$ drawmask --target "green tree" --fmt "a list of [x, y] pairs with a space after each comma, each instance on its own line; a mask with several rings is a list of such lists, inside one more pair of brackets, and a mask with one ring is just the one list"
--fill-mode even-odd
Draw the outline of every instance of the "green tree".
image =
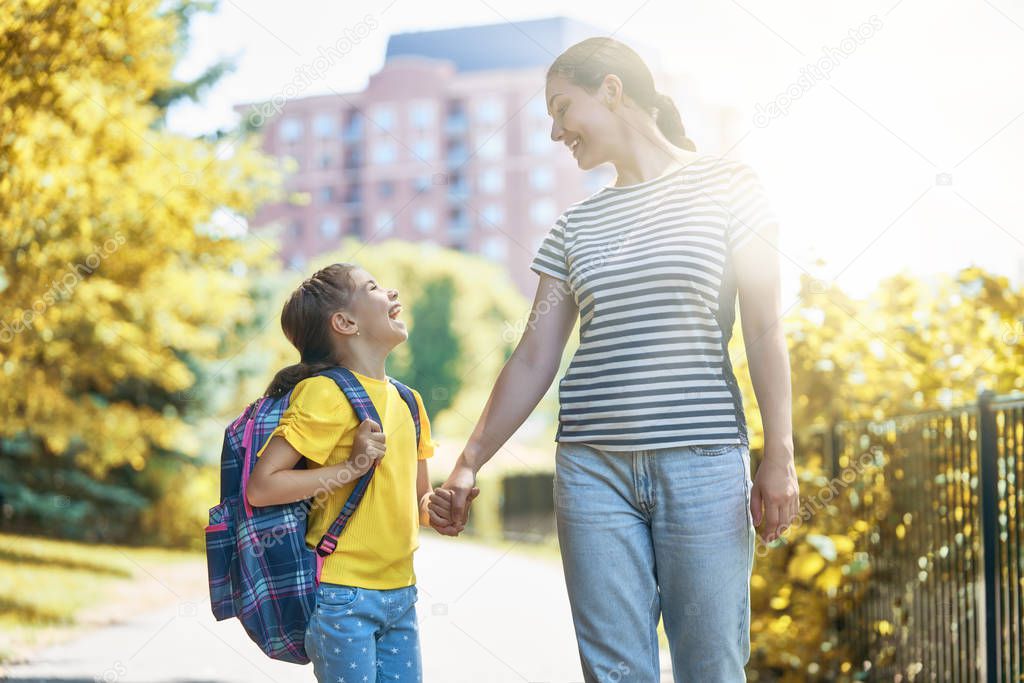
[[[247, 275], [273, 261], [265, 243], [247, 238], [241, 217], [278, 195], [278, 172], [249, 139], [239, 139], [229, 147], [169, 133], [160, 126], [166, 105], [191, 88], [170, 76], [181, 46], [182, 21], [198, 4], [167, 5], [156, 0], [79, 0], [58, 4], [13, 0], [0, 15], [0, 337], [0, 444], [9, 467], [0, 482], [7, 518], [19, 526], [71, 535], [119, 537], [119, 530], [101, 522], [121, 515], [128, 529], [150, 502], [165, 497], [167, 481], [155, 464], [191, 463], [201, 449], [194, 426], [211, 408], [195, 390], [203, 366], [240, 345], [254, 315]], [[207, 501], [190, 501], [192, 515]]]

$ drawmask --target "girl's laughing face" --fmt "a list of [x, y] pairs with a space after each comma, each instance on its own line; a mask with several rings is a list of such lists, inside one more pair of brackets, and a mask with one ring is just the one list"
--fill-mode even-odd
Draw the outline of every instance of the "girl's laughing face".
[[408, 339], [408, 331], [405, 322], [401, 319], [402, 307], [397, 289], [387, 289], [376, 281], [371, 274], [358, 267], [351, 274], [356, 293], [352, 299], [351, 313], [358, 326], [360, 333], [374, 342], [394, 347]]

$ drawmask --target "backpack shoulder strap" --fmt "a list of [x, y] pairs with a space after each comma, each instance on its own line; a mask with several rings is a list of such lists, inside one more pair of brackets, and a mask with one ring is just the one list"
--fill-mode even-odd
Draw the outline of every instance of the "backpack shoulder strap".
[[[364, 496], [376, 468], [376, 462], [365, 474], [361, 476], [338, 516], [321, 539], [316, 548], [317, 554], [324, 559], [336, 550], [339, 537]], [[351, 404], [360, 422], [368, 418], [373, 420], [383, 428], [379, 414], [362, 385], [349, 370], [343, 367], [332, 367], [317, 374], [327, 376], [334, 380]]]
[[421, 437], [421, 425], [418, 405], [412, 390], [397, 380], [389, 377], [390, 382], [395, 386], [403, 400], [409, 408], [415, 428], [417, 448], [419, 446]]

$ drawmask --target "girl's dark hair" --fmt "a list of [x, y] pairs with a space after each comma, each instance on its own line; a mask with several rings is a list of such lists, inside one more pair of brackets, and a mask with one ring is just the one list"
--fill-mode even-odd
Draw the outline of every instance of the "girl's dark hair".
[[669, 141], [676, 146], [691, 151], [696, 151], [696, 145], [687, 136], [679, 113], [671, 97], [656, 91], [652, 74], [642, 58], [632, 49], [623, 43], [608, 37], [592, 37], [575, 44], [559, 55], [549, 68], [546, 77], [560, 76], [591, 93], [595, 92], [608, 74], [614, 74], [622, 81], [624, 93], [654, 116], [657, 126]]
[[336, 263], [322, 269], [306, 280], [292, 293], [282, 309], [281, 324], [284, 334], [300, 353], [300, 362], [281, 369], [275, 376], [265, 392], [265, 396], [276, 397], [285, 394], [301, 381], [337, 364], [333, 349], [329, 324], [330, 317], [340, 309], [348, 307], [355, 287], [350, 273], [359, 266], [349, 263]]

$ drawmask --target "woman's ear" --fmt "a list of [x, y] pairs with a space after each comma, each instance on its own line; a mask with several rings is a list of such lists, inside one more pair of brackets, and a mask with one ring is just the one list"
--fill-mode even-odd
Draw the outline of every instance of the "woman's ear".
[[354, 335], [358, 334], [358, 324], [345, 311], [337, 311], [330, 317], [330, 324], [332, 331], [344, 335]]
[[602, 104], [613, 110], [622, 101], [623, 89], [622, 83], [618, 76], [613, 74], [606, 75], [598, 92], [598, 96]]

